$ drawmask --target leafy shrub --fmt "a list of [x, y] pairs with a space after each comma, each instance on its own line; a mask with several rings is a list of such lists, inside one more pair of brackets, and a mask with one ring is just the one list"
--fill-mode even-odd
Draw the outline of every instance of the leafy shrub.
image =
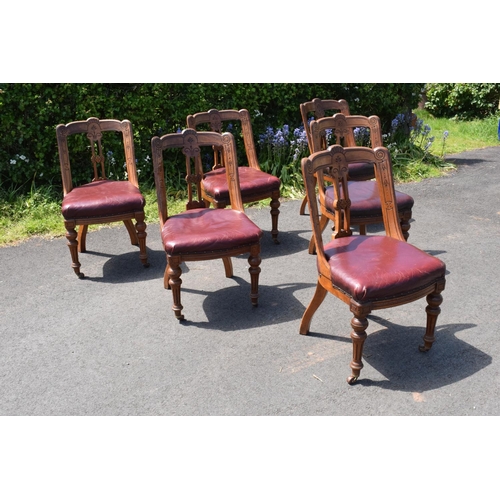
[[437, 84], [428, 84], [426, 88], [426, 100], [425, 109], [429, 111], [434, 117], [455, 118], [465, 120], [477, 118], [483, 118], [497, 113], [500, 96], [500, 84], [494, 83], [439, 83]]

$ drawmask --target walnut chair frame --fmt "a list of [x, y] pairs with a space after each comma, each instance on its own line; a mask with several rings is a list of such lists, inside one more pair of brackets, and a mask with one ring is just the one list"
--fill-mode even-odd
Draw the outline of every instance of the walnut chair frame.
[[[373, 310], [394, 307], [427, 297], [427, 325], [420, 351], [425, 352], [430, 349], [435, 339], [434, 332], [442, 301], [441, 293], [445, 286], [445, 266], [442, 261], [416, 248], [404, 239], [395, 209], [395, 198], [390, 155], [386, 148], [378, 147], [373, 150], [365, 147], [345, 148], [335, 145], [303, 159], [301, 166], [307, 193], [311, 220], [317, 253], [318, 280], [314, 296], [304, 312], [299, 329], [300, 334], [308, 334], [313, 316], [329, 292], [348, 305], [353, 316], [351, 321], [353, 348], [353, 356], [350, 366], [352, 373], [347, 379], [348, 384], [355, 384], [363, 367], [362, 358], [363, 346], [367, 336], [368, 316]], [[354, 161], [373, 161], [383, 209], [383, 219], [386, 235], [352, 235], [349, 222], [350, 202], [349, 198], [348, 165]], [[325, 187], [328, 183], [332, 185], [336, 195], [335, 230], [334, 239], [324, 246], [315, 192], [318, 187], [320, 205], [325, 204]]]
[[[346, 143], [351, 144], [350, 136], [353, 136], [354, 130], [362, 127], [370, 130], [370, 140], [372, 149], [383, 146], [380, 119], [376, 116], [367, 117], [358, 115], [346, 116], [340, 113], [332, 116], [310, 121], [311, 147], [314, 152], [324, 150], [328, 145], [326, 139], [326, 131], [331, 129], [331, 135], [339, 146]], [[366, 234], [366, 226], [383, 222], [381, 203], [377, 184], [367, 180], [349, 180], [349, 188], [351, 196], [351, 208], [350, 221], [352, 226], [359, 226], [360, 234]], [[413, 197], [395, 190], [397, 208], [401, 227], [405, 240], [408, 240], [414, 202]], [[332, 203], [328, 203], [321, 207], [321, 226], [324, 231], [329, 219], [335, 221], [335, 216], [332, 209]], [[314, 254], [314, 242], [312, 237], [309, 248], [309, 252]], [[328, 199], [332, 201], [331, 197], [333, 192], [330, 187]], [[375, 178], [375, 172], [371, 179]]]
[[[149, 267], [146, 245], [146, 228], [144, 208], [145, 201], [139, 189], [135, 158], [132, 125], [129, 120], [101, 119], [92, 117], [84, 121], [77, 121], [66, 124], [61, 124], [56, 127], [56, 134], [59, 154], [63, 188], [62, 212], [66, 231], [66, 236], [72, 260], [72, 267], [78, 278], [84, 278], [84, 274], [80, 271], [81, 266], [77, 254], [86, 252], [86, 238], [88, 225], [123, 221], [129, 235], [131, 244], [139, 246], [139, 256], [144, 267]], [[74, 134], [85, 134], [89, 140], [93, 175], [92, 182], [74, 188], [73, 183], [67, 137]], [[104, 132], [118, 132], [122, 134], [128, 180], [116, 181], [107, 179], [105, 169], [105, 154], [103, 154], [102, 139]], [[79, 226], [78, 235], [74, 227]], [[136, 224], [132, 224], [135, 218]]]
[[[308, 142], [310, 154], [319, 150], [314, 150], [312, 146], [313, 142], [310, 128], [311, 118], [317, 120], [327, 116], [327, 112], [334, 111], [337, 113], [341, 113], [346, 116], [351, 115], [349, 106], [346, 100], [342, 99], [338, 100], [332, 100], [315, 98], [311, 101], [300, 104], [300, 111]], [[371, 180], [374, 176], [373, 164], [355, 164], [349, 165], [349, 180]], [[357, 146], [353, 130], [347, 130], [344, 140], [344, 146], [351, 147]], [[300, 207], [300, 215], [304, 215], [307, 202], [307, 196], [305, 196]], [[327, 149], [326, 136], [327, 135], [323, 134], [319, 151]]]
[[[248, 166], [239, 166], [240, 189], [243, 203], [245, 204], [270, 198], [272, 228], [271, 233], [274, 242], [278, 245], [278, 224], [280, 201], [280, 179], [261, 170], [257, 157], [249, 111], [245, 109], [237, 110], [222, 110], [212, 109], [207, 112], [201, 112], [187, 116], [187, 127], [197, 130], [201, 124], [208, 124], [212, 131], [222, 133], [223, 122], [240, 122]], [[214, 164], [211, 172], [206, 175], [202, 185], [202, 195], [208, 206], [210, 204], [217, 208], [223, 208], [230, 204], [223, 174], [219, 176], [217, 170], [225, 166], [220, 149], [214, 148]]]
[[[239, 187], [239, 180], [234, 137], [228, 132], [221, 134], [209, 131], [198, 132], [193, 129], [186, 129], [181, 133], [167, 134], [161, 137], [153, 137], [151, 142], [160, 224], [160, 232], [166, 255], [167, 264], [164, 276], [164, 289], [172, 289], [173, 301], [172, 308], [177, 319], [184, 320], [181, 301], [181, 267], [182, 262], [222, 259], [227, 277], [233, 277], [231, 257], [248, 253], [248, 258], [251, 287], [250, 297], [253, 307], [258, 305], [258, 285], [261, 259], [260, 254], [260, 242], [263, 232], [245, 215]], [[226, 169], [225, 173], [229, 191], [231, 208], [209, 208], [202, 198], [202, 190], [201, 183], [203, 176], [200, 148], [205, 146], [214, 147], [221, 151]], [[169, 217], [167, 203], [163, 155], [165, 150], [173, 148], [181, 149], [186, 158], [186, 180], [188, 184], [188, 199], [185, 211]]]

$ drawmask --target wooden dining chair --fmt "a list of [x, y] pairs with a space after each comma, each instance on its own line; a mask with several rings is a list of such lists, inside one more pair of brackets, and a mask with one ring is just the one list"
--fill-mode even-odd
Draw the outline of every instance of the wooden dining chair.
[[[164, 287], [173, 291], [173, 310], [178, 320], [183, 320], [181, 297], [181, 263], [191, 261], [202, 261], [222, 258], [224, 264], [226, 277], [233, 277], [231, 257], [249, 253], [251, 289], [250, 297], [252, 305], [258, 306], [258, 282], [260, 270], [260, 242], [263, 232], [245, 215], [239, 187], [239, 170], [237, 166], [235, 141], [233, 135], [227, 132], [222, 134], [209, 131], [198, 132], [193, 129], [186, 129], [180, 133], [174, 133], [152, 138], [151, 144], [160, 223], [160, 233], [166, 256], [167, 264], [164, 276]], [[224, 175], [227, 183], [230, 208], [211, 208], [206, 206], [202, 196], [201, 184], [203, 177], [201, 158], [201, 148], [214, 146], [220, 149], [225, 165]], [[185, 211], [174, 215], [168, 215], [164, 165], [164, 152], [168, 149], [181, 149], [186, 161], [186, 181], [188, 185], [188, 199]]]
[[[221, 133], [224, 122], [240, 124], [243, 137], [244, 148], [248, 166], [239, 166], [240, 189], [243, 203], [245, 204], [270, 198], [272, 229], [271, 234], [274, 242], [278, 244], [278, 222], [280, 202], [280, 179], [261, 170], [257, 157], [249, 112], [245, 109], [237, 110], [220, 110], [212, 109], [207, 112], [201, 112], [187, 116], [187, 128], [199, 129], [201, 124], [208, 124], [211, 130]], [[224, 170], [225, 165], [219, 149], [214, 148], [214, 163], [211, 171], [205, 174], [202, 184], [203, 198], [210, 204], [218, 208], [223, 208], [230, 204], [229, 193]]]
[[[78, 278], [84, 278], [78, 256], [78, 252], [86, 252], [86, 233], [89, 225], [123, 221], [129, 235], [131, 243], [139, 246], [139, 256], [144, 267], [149, 267], [146, 248], [145, 200], [139, 189], [131, 121], [126, 120], [102, 119], [92, 117], [84, 121], [76, 121], [66, 124], [61, 124], [56, 127], [56, 133], [62, 178], [63, 190], [62, 213], [66, 230], [66, 236], [72, 260], [72, 267]], [[85, 134], [89, 142], [87, 147], [93, 169], [92, 181], [74, 186], [68, 141], [68, 137], [77, 134]], [[121, 136], [126, 166], [127, 180], [110, 180], [107, 175], [105, 162], [106, 156], [102, 146], [104, 132], [109, 137], [113, 134]], [[133, 219], [137, 222], [134, 228]], [[78, 234], [75, 229], [79, 225]]]
[[[342, 99], [339, 100], [314, 98], [313, 100], [300, 104], [300, 112], [309, 147], [310, 154], [315, 152], [312, 146], [312, 137], [310, 129], [311, 120], [315, 120], [338, 113], [348, 116], [351, 114], [349, 106], [346, 100]], [[372, 163], [354, 163], [349, 166], [349, 180], [371, 180], [374, 176], [374, 171]], [[356, 146], [356, 143], [353, 131], [346, 131], [345, 142], [344, 146]], [[300, 214], [304, 215], [307, 202], [307, 196], [305, 196], [300, 207]], [[320, 150], [327, 149], [326, 134], [323, 133]]]
[[[325, 134], [327, 130], [331, 131], [331, 139], [340, 145], [345, 145], [345, 140], [357, 128], [364, 128], [369, 131], [371, 148], [383, 146], [383, 142], [380, 121], [377, 116], [368, 117], [355, 115], [346, 116], [342, 114], [335, 114], [334, 116], [321, 118], [310, 122], [311, 145], [314, 152], [320, 151], [330, 144], [326, 141]], [[366, 234], [366, 225], [383, 223], [381, 200], [379, 195], [377, 183], [372, 180], [354, 181], [349, 179], [349, 189], [351, 205], [350, 216], [350, 223], [354, 226], [359, 226], [360, 234]], [[397, 209], [404, 238], [408, 241], [410, 224], [414, 202], [412, 197], [399, 191], [395, 191]], [[321, 211], [321, 228], [325, 228], [329, 219], [335, 221], [334, 206], [335, 201], [333, 188], [329, 188], [326, 192], [326, 199]], [[310, 253], [314, 253], [314, 241], [312, 237], [309, 249]]]
[[[406, 242], [403, 236], [395, 208], [396, 204], [390, 155], [386, 148], [378, 147], [374, 149], [363, 147], [345, 148], [335, 145], [303, 159], [301, 165], [308, 198], [310, 216], [316, 248], [318, 277], [315, 293], [304, 313], [299, 328], [300, 334], [308, 335], [313, 316], [329, 292], [347, 304], [353, 316], [351, 320], [353, 348], [353, 356], [350, 366], [352, 373], [347, 379], [348, 384], [355, 384], [363, 367], [362, 358], [363, 346], [367, 336], [368, 316], [373, 310], [389, 308], [427, 297], [427, 327], [420, 350], [424, 352], [430, 349], [435, 339], [434, 332], [442, 301], [441, 293], [445, 286], [445, 263]], [[348, 180], [348, 165], [354, 161], [373, 162], [381, 201], [385, 235], [353, 235], [350, 226], [350, 184]], [[316, 199], [316, 185], [319, 193], [319, 204], [325, 207], [327, 195], [325, 187], [330, 184], [335, 194], [335, 227], [334, 238], [324, 245]]]

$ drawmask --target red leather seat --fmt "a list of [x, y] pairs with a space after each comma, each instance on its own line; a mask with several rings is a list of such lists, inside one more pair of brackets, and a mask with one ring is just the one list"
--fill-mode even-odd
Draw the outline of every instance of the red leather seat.
[[348, 169], [349, 169], [348, 176], [350, 180], [360, 181], [374, 179], [374, 167], [373, 163], [357, 162], [349, 164]]
[[137, 187], [127, 181], [119, 181], [102, 180], [76, 187], [64, 197], [62, 204], [62, 213], [65, 219], [77, 219], [119, 215], [143, 210], [145, 205], [145, 200]]
[[[359, 220], [365, 217], [370, 219], [377, 218], [382, 219], [382, 210], [380, 196], [377, 182], [371, 181], [352, 181], [348, 182], [348, 189], [353, 185], [354, 189], [349, 189], [349, 196], [351, 203], [350, 213], [352, 218]], [[399, 211], [411, 211], [414, 204], [414, 200], [411, 196], [395, 190], [396, 202]], [[333, 188], [329, 187], [325, 189], [325, 206], [328, 211], [334, 213], [333, 204], [335, 200]]]
[[[259, 170], [245, 166], [239, 167], [240, 189], [243, 201], [245, 204], [245, 199], [263, 194], [280, 189], [280, 179]], [[229, 192], [226, 180], [225, 168], [221, 168], [206, 173], [203, 181], [205, 193], [217, 199], [218, 202], [229, 205]]]
[[229, 209], [193, 209], [168, 218], [161, 231], [162, 240], [167, 255], [194, 254], [208, 254], [232, 248], [236, 248], [246, 245], [258, 244], [262, 236], [262, 230], [257, 226], [241, 211]]
[[445, 272], [445, 264], [440, 260], [405, 242], [385, 236], [365, 236], [345, 237], [333, 240], [324, 246], [324, 251], [331, 273], [332, 284], [345, 292], [358, 302], [372, 302], [410, 295], [419, 290], [433, 284], [442, 279]]

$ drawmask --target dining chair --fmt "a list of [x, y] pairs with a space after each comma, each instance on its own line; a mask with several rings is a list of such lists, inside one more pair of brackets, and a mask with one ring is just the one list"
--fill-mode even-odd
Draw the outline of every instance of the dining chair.
[[[178, 320], [183, 320], [181, 297], [181, 266], [182, 262], [223, 259], [226, 277], [233, 277], [231, 257], [249, 253], [248, 261], [251, 285], [251, 305], [258, 306], [258, 283], [261, 259], [260, 254], [260, 242], [263, 231], [251, 221], [245, 213], [239, 188], [239, 170], [237, 166], [235, 141], [232, 134], [207, 131], [198, 132], [193, 129], [185, 129], [180, 133], [166, 134], [161, 137], [153, 136], [151, 143], [160, 225], [160, 232], [167, 263], [164, 275], [164, 288], [172, 290], [173, 300], [172, 308]], [[202, 196], [201, 184], [203, 177], [201, 154], [202, 148], [215, 146], [221, 153], [225, 167], [224, 175], [227, 183], [230, 208], [207, 208]], [[186, 164], [186, 176], [188, 199], [185, 211], [174, 215], [168, 214], [165, 177], [164, 158], [165, 150], [180, 150], [184, 153]]]
[[[223, 123], [237, 124], [241, 126], [245, 153], [248, 166], [239, 166], [240, 189], [243, 203], [245, 204], [270, 198], [272, 229], [271, 234], [274, 242], [278, 245], [278, 222], [280, 202], [280, 179], [268, 173], [261, 170], [257, 157], [249, 111], [245, 109], [237, 110], [220, 110], [212, 109], [207, 112], [201, 112], [187, 116], [187, 127], [197, 130], [201, 124], [207, 124], [212, 131], [222, 133]], [[211, 204], [217, 208], [223, 208], [230, 204], [229, 193], [224, 169], [225, 165], [219, 149], [214, 148], [214, 163], [211, 171], [206, 173], [202, 182], [202, 193], [207, 205]]]
[[[362, 128], [369, 131], [371, 149], [383, 146], [380, 119], [376, 116], [369, 117], [354, 115], [346, 116], [341, 113], [311, 121], [310, 126], [312, 148], [314, 152], [324, 149], [329, 145], [326, 136], [327, 131], [330, 131], [331, 140], [336, 142], [336, 144], [343, 145], [345, 139], [357, 129]], [[373, 181], [375, 173], [372, 180], [349, 180], [349, 189], [351, 205], [350, 214], [350, 221], [353, 226], [359, 226], [360, 234], [366, 234], [366, 225], [375, 224], [383, 222], [381, 202], [377, 183]], [[408, 240], [414, 200], [411, 196], [395, 190], [397, 210], [404, 238]], [[321, 227], [325, 228], [329, 219], [334, 221], [334, 205], [335, 201], [333, 189], [329, 187], [326, 192], [326, 200], [321, 212]], [[310, 253], [314, 253], [314, 241], [312, 237], [309, 249]]]
[[[78, 278], [84, 278], [78, 256], [79, 252], [86, 253], [86, 236], [89, 225], [123, 221], [129, 235], [131, 244], [139, 246], [139, 257], [145, 268], [149, 266], [146, 247], [145, 199], [139, 190], [131, 122], [127, 120], [101, 119], [92, 117], [85, 120], [57, 125], [56, 130], [63, 189], [62, 213], [66, 230], [66, 236], [72, 260], [72, 267]], [[75, 181], [70, 160], [70, 150], [68, 146], [68, 137], [80, 133], [83, 140], [85, 135], [89, 142], [86, 147], [82, 147], [83, 154], [88, 155], [93, 168], [91, 181], [74, 186]], [[108, 178], [105, 161], [108, 156], [103, 150], [103, 139], [105, 132], [107, 137], [118, 136], [123, 147], [126, 167], [126, 180], [112, 180]], [[133, 219], [137, 222], [134, 228]], [[79, 225], [78, 234], [75, 229]]]
[[[363, 367], [362, 358], [364, 341], [367, 337], [368, 315], [374, 310], [394, 307], [427, 297], [427, 325], [420, 351], [427, 352], [435, 340], [434, 330], [442, 301], [441, 293], [445, 286], [445, 264], [440, 260], [406, 242], [397, 217], [391, 160], [388, 149], [381, 147], [372, 148], [360, 147], [345, 148], [335, 145], [301, 160], [301, 166], [307, 193], [310, 217], [316, 249], [318, 276], [315, 292], [302, 317], [299, 329], [300, 334], [308, 335], [313, 316], [329, 292], [347, 304], [353, 316], [351, 320], [353, 349], [353, 355], [350, 367], [352, 371], [346, 382], [352, 385], [357, 381]], [[373, 162], [381, 201], [385, 235], [353, 235], [350, 226], [350, 184], [348, 180], [348, 165], [354, 161]], [[323, 242], [316, 196], [317, 185], [320, 205], [325, 206], [327, 194], [325, 187], [328, 183], [335, 192], [335, 228], [334, 239], [325, 244]]]
[[[342, 99], [339, 100], [314, 98], [313, 100], [300, 104], [300, 112], [309, 147], [310, 154], [315, 152], [312, 147], [312, 137], [309, 124], [310, 126], [311, 121], [326, 117], [327, 114], [332, 115], [337, 113], [341, 113], [346, 116], [350, 115], [350, 109], [346, 100]], [[354, 163], [349, 166], [349, 180], [371, 180], [374, 176], [373, 165], [369, 163]], [[346, 133], [344, 146], [356, 146], [356, 143], [353, 131], [349, 130]], [[307, 202], [307, 196], [305, 196], [300, 207], [300, 215], [304, 215]], [[320, 149], [326, 149], [326, 135], [323, 133]]]

